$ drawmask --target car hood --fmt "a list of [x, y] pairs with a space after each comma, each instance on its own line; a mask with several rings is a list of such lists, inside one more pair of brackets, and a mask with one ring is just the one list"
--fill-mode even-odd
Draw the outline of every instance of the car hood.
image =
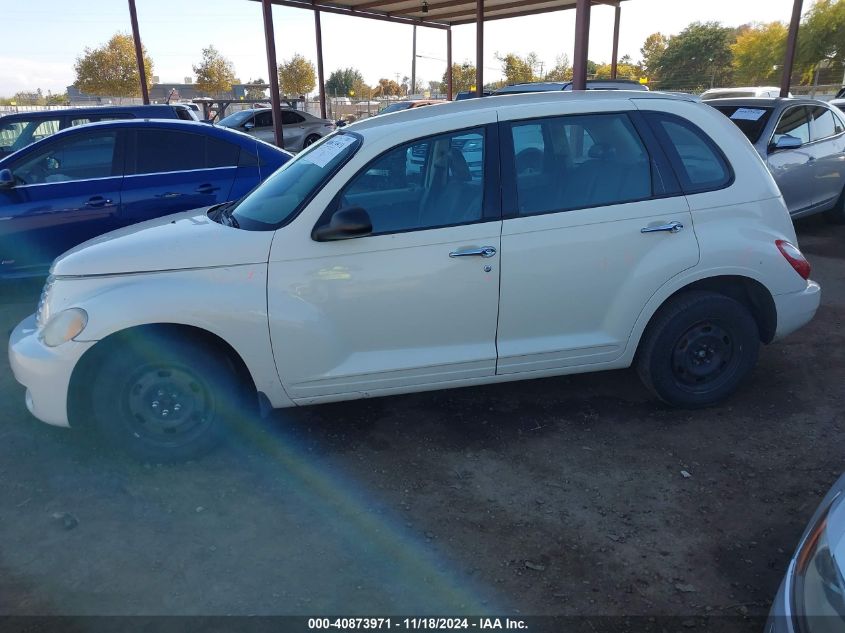
[[68, 251], [55, 260], [50, 273], [59, 276], [84, 276], [207, 268], [262, 263], [267, 261], [273, 236], [273, 231], [248, 231], [222, 225], [211, 220], [207, 215], [208, 207], [162, 217], [116, 230], [88, 241]]

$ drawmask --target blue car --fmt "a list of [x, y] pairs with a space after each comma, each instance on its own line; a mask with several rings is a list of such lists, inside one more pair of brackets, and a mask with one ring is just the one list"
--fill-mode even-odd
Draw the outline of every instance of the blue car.
[[175, 120], [124, 120], [88, 124], [63, 130], [0, 160], [0, 280], [45, 275], [55, 257], [77, 244], [117, 228], [164, 215], [238, 199], [268, 177], [292, 156], [287, 152], [239, 132], [195, 122]]

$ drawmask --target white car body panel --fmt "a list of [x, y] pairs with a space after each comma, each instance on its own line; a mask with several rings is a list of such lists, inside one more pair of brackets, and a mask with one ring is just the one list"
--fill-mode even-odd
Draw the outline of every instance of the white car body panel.
[[[361, 149], [324, 186], [290, 223], [274, 231], [244, 231], [216, 224], [201, 212], [176, 215], [124, 229], [89, 242], [58, 259], [46, 308], [51, 315], [71, 306], [85, 309], [89, 324], [75, 340], [43, 353], [31, 325], [17, 329], [8, 349], [16, 377], [33, 393], [35, 415], [53, 424], [67, 424], [66, 401], [71, 372], [83, 354], [108, 336], [139, 325], [169, 323], [206, 330], [228, 344], [244, 362], [256, 386], [275, 407], [280, 407], [630, 366], [645, 327], [666, 299], [693, 282], [716, 276], [739, 276], [754, 280], [770, 291], [778, 311], [777, 337], [785, 335], [811, 319], [819, 300], [818, 286], [801, 278], [773, 245], [776, 238], [795, 242], [795, 232], [777, 187], [755, 149], [725, 116], [707, 106], [657, 93], [546, 93], [471, 100], [378, 117], [347, 128], [365, 138]], [[338, 191], [368, 162], [388, 149], [421, 137], [508, 120], [572, 113], [618, 112], [640, 108], [665, 111], [689, 119], [714, 139], [734, 167], [734, 183], [717, 191], [594, 208], [328, 242], [313, 241], [311, 231]], [[494, 246], [497, 255], [489, 258], [449, 258], [449, 253], [460, 248]], [[677, 233], [640, 234], [642, 226], [678, 220], [685, 228]], [[50, 370], [40, 377], [34, 359], [55, 357]]]

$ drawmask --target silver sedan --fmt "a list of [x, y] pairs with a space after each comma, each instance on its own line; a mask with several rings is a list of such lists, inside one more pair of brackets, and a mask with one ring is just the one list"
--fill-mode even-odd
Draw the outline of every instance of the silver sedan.
[[845, 223], [845, 114], [837, 108], [819, 100], [795, 98], [740, 98], [711, 100], [707, 103], [729, 117], [745, 134], [766, 163], [779, 186], [792, 217], [796, 218], [824, 212], [827, 219], [836, 223]]
[[[282, 126], [285, 149], [292, 151], [299, 151], [331, 132], [335, 129], [335, 124], [330, 121], [316, 117], [306, 112], [290, 108], [282, 108]], [[217, 125], [234, 129], [244, 132], [269, 143], [275, 143], [275, 138], [272, 117], [272, 111], [268, 108], [256, 108], [238, 111], [220, 120]]]
[[790, 562], [784, 579], [772, 606], [765, 633], [841, 633], [845, 628], [845, 534], [845, 474], [834, 485], [819, 505], [806, 529]]

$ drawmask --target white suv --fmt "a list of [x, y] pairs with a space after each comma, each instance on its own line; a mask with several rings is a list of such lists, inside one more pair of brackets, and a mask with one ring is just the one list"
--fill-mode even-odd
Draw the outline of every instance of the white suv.
[[686, 98], [643, 92], [546, 93], [477, 99], [392, 114], [351, 125], [306, 149], [240, 202], [159, 219], [113, 232], [66, 253], [55, 262], [37, 314], [18, 325], [9, 342], [11, 364], [33, 414], [49, 424], [90, 426], [138, 456], [163, 460], [197, 455], [217, 442], [233, 419], [261, 404], [265, 409], [635, 366], [646, 385], [662, 400], [681, 407], [704, 407], [726, 398], [752, 370], [760, 347], [801, 327], [813, 317], [820, 299], [777, 186], [748, 140], [720, 112]]

